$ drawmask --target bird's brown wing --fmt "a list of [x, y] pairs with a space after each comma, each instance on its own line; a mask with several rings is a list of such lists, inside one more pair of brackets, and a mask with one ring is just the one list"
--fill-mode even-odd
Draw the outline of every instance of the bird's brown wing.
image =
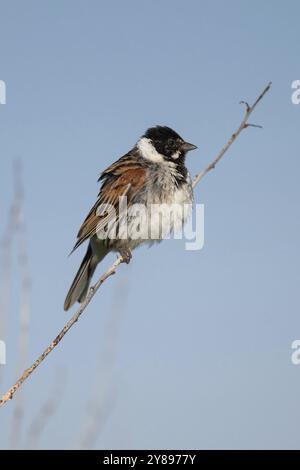
[[[104, 181], [99, 193], [97, 201], [92, 208], [81, 226], [77, 236], [77, 241], [73, 249], [73, 251], [78, 247], [86, 240], [96, 234], [97, 230], [101, 230], [111, 219], [115, 215], [118, 208], [119, 198], [123, 196], [127, 196], [127, 204], [129, 204], [138, 191], [143, 187], [146, 179], [146, 170], [138, 163], [136, 159], [131, 159], [126, 155], [106, 169], [101, 175], [99, 179]], [[109, 211], [108, 205], [114, 206], [115, 211]]]

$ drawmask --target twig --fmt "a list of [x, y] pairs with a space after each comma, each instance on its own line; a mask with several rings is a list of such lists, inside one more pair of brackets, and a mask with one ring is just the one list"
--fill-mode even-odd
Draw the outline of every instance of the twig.
[[255, 124], [248, 123], [248, 119], [259, 102], [260, 102], [271, 87], [272, 83], [270, 81], [268, 84], [255, 101], [251, 106], [245, 101], [241, 101], [240, 104], [244, 104], [246, 108], [244, 117], [240, 125], [236, 131], [232, 135], [228, 141], [213, 161], [202, 170], [194, 179], [192, 184], [193, 188], [197, 185], [200, 181], [210, 170], [214, 169], [216, 165], [220, 160], [242, 131], [248, 127], [254, 127], [263, 128]]
[[[76, 312], [49, 346], [29, 368], [25, 370], [21, 377], [17, 381], [0, 400], [0, 407], [10, 400], [23, 383], [57, 345], [74, 324], [75, 324], [90, 302], [99, 288], [107, 278], [116, 273], [116, 269], [124, 260], [120, 255], [110, 268], [104, 273], [90, 290], [84, 302], [80, 306]], [[193, 189], [204, 176], [206, 174], [215, 167], [220, 160], [231, 145], [236, 139], [243, 129], [254, 125], [248, 123], [249, 117], [257, 105], [269, 90], [271, 86], [271, 81], [254, 102], [252, 106], [245, 102], [246, 110], [244, 117], [239, 127], [235, 133], [234, 132], [226, 144], [221, 150], [215, 159], [202, 171], [196, 176], [193, 182]]]
[[116, 273], [116, 268], [124, 261], [122, 257], [123, 256], [119, 256], [109, 269], [101, 276], [94, 286], [90, 289], [86, 298], [72, 317], [48, 347], [28, 369], [26, 369], [22, 375], [17, 381], [0, 400], [0, 406], [2, 406], [8, 401], [13, 398], [13, 396], [23, 383], [32, 373], [49, 354], [58, 344], [70, 329], [78, 320], [100, 287], [107, 278], [111, 276]]

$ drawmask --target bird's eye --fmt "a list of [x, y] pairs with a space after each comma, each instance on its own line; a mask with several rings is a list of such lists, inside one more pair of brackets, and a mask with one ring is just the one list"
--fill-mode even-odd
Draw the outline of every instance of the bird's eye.
[[176, 143], [174, 139], [173, 138], [169, 138], [171, 139], [168, 139], [168, 146], [170, 150], [174, 149], [176, 147]]

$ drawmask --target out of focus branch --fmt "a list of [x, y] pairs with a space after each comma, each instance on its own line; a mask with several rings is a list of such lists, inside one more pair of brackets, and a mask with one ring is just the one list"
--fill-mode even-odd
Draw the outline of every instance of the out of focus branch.
[[33, 420], [26, 434], [27, 436], [26, 449], [37, 449], [39, 441], [47, 425], [57, 410], [63, 394], [65, 388], [66, 382], [66, 372], [65, 368], [57, 369], [55, 376], [53, 390], [50, 391], [49, 396], [43, 404], [39, 410], [37, 414]]
[[94, 446], [99, 435], [111, 413], [116, 399], [116, 388], [113, 379], [113, 372], [117, 356], [119, 332], [122, 314], [128, 297], [128, 285], [127, 280], [119, 279], [114, 288], [112, 295], [112, 304], [107, 316], [107, 321], [104, 328], [103, 335], [103, 340], [95, 373], [95, 381], [92, 387], [90, 387], [91, 392], [91, 396], [88, 404], [87, 411], [81, 434], [79, 446], [82, 449], [92, 449]]
[[[12, 299], [12, 266], [13, 258], [12, 253], [13, 243], [20, 223], [20, 219], [22, 200], [22, 196], [16, 175], [17, 171], [18, 163], [14, 161], [13, 174], [14, 179], [13, 184], [13, 199], [9, 209], [7, 225], [0, 242], [0, 255], [1, 257], [0, 262], [1, 266], [0, 277], [0, 330], [2, 339], [6, 338], [9, 311]], [[0, 384], [1, 382], [2, 374], [0, 374]]]
[[[8, 401], [13, 398], [15, 393], [23, 383], [59, 343], [65, 335], [78, 320], [92, 299], [99, 288], [108, 277], [115, 273], [117, 268], [124, 260], [120, 255], [110, 268], [104, 273], [90, 290], [84, 302], [80, 306], [76, 312], [49, 346], [29, 368], [25, 370], [21, 377], [17, 381], [0, 400], [0, 407]], [[196, 176], [193, 182], [193, 187], [195, 187], [199, 182], [210, 170], [214, 168], [241, 132], [248, 127], [260, 127], [256, 125], [248, 123], [248, 120], [255, 108], [269, 90], [271, 86], [270, 82], [251, 106], [247, 102], [242, 102], [246, 107], [245, 115], [238, 129], [233, 134], [214, 160]]]
[[[21, 159], [14, 162], [14, 180], [16, 199], [18, 202], [18, 215], [15, 228], [17, 241], [18, 259], [17, 257], [20, 275], [19, 319], [20, 328], [19, 333], [17, 365], [17, 376], [21, 373], [25, 366], [28, 359], [29, 329], [30, 311], [31, 285], [31, 278], [29, 270], [27, 239], [26, 227], [24, 213], [24, 192]], [[25, 407], [23, 394], [20, 394], [15, 403], [15, 407], [13, 413], [11, 429], [11, 442], [12, 448], [18, 448], [20, 444], [23, 420]]]

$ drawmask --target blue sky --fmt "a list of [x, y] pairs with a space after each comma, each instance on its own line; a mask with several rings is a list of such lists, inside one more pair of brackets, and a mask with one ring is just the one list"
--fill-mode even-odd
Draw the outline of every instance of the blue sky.
[[[24, 164], [25, 216], [28, 231], [30, 271], [33, 280], [28, 364], [47, 346], [69, 317], [62, 309], [65, 294], [86, 248], [67, 258], [80, 224], [96, 198], [98, 173], [121, 155], [125, 153], [150, 124], [168, 124], [199, 148], [188, 157], [188, 167], [193, 176], [214, 157], [241, 120], [243, 108], [238, 104], [241, 99], [252, 101], [271, 79], [274, 85], [250, 120], [263, 126], [263, 130], [247, 128], [213, 172], [206, 176], [195, 192], [196, 201], [205, 204], [205, 246], [200, 252], [184, 251], [184, 241], [167, 241], [151, 249], [143, 248], [135, 251], [133, 262], [104, 284], [82, 319], [21, 390], [25, 408], [21, 446], [26, 445], [30, 425], [51, 393], [61, 366], [66, 375], [54, 416], [48, 420], [36, 444], [43, 448], [72, 448], [92, 443], [85, 440], [93, 395], [105, 412], [97, 421], [99, 430], [92, 444], [97, 448], [298, 448], [300, 366], [291, 365], [291, 341], [300, 338], [299, 303], [299, 136], [300, 106], [291, 104], [291, 81], [299, 79], [299, 2], [259, 1], [146, 1], [14, 1], [0, 1], [1, 18], [0, 39], [0, 79], [7, 83], [7, 105], [0, 105], [0, 130], [1, 152], [0, 192], [1, 229], [5, 227], [12, 191], [12, 160], [19, 156]], [[15, 258], [14, 290], [6, 339], [8, 364], [1, 367], [3, 392], [16, 378], [17, 345], [19, 328], [17, 307], [19, 284]], [[15, 401], [1, 409], [0, 448], [11, 447], [11, 424]], [[103, 262], [103, 270], [114, 259], [113, 254]]]

